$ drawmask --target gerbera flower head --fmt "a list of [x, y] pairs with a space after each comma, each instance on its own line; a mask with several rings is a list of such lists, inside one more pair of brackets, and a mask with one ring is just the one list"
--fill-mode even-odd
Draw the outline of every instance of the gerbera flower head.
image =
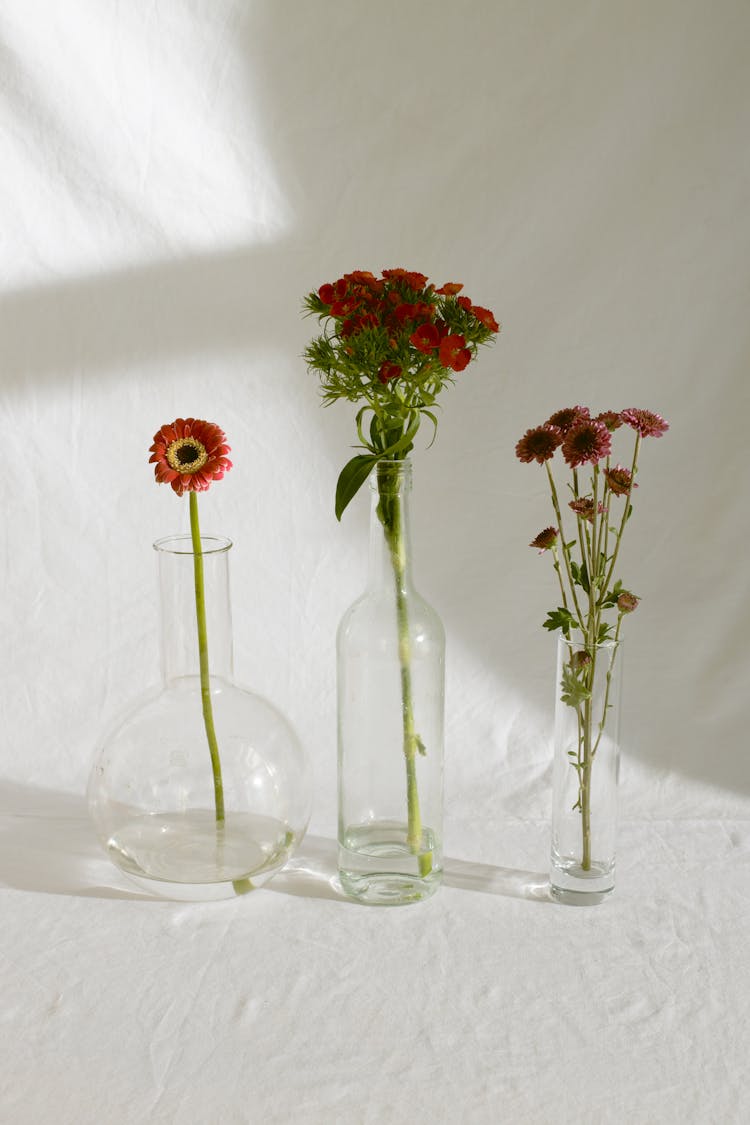
[[563, 440], [559, 429], [546, 424], [528, 430], [518, 442], [515, 448], [516, 456], [524, 463], [529, 463], [534, 460], [541, 464], [552, 458], [556, 450]]
[[558, 530], [551, 526], [542, 530], [528, 546], [537, 548], [541, 554], [555, 545], [558, 537]]
[[149, 463], [154, 463], [156, 483], [168, 483], [180, 497], [187, 491], [206, 491], [214, 480], [220, 480], [233, 465], [227, 456], [230, 451], [224, 432], [214, 423], [192, 418], [179, 418], [172, 423], [162, 426], [154, 436]]
[[590, 417], [590, 412], [588, 407], [578, 405], [570, 408], [565, 408], [556, 412], [547, 420], [546, 425], [553, 426], [559, 430], [563, 436], [575, 425], [579, 422]]
[[563, 458], [572, 469], [587, 463], [596, 463], [611, 452], [611, 435], [605, 424], [586, 417], [572, 426], [564, 436], [562, 447]]
[[643, 437], [653, 436], [660, 437], [669, 429], [669, 425], [662, 416], [647, 410], [631, 408], [621, 411], [622, 420], [636, 430]]
[[639, 486], [632, 481], [632, 471], [618, 464], [617, 465], [604, 471], [604, 476], [611, 492], [616, 495], [627, 495], [631, 489]]

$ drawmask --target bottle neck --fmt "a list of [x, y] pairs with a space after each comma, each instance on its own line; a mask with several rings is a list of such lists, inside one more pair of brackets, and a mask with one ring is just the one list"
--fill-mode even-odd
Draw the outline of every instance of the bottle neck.
[[385, 589], [390, 593], [394, 588], [394, 581], [404, 590], [412, 589], [410, 511], [411, 481], [411, 461], [380, 461], [375, 467], [369, 481], [371, 500], [369, 565], [368, 586], [371, 590]]
[[[196, 561], [190, 535], [159, 539], [154, 545], [158, 558], [161, 611], [161, 654], [162, 676], [165, 683], [171, 684], [186, 677], [197, 677], [200, 673], [196, 596]], [[199, 559], [202, 569], [209, 670], [211, 677], [233, 678], [233, 661], [228, 559], [232, 544], [230, 540], [211, 536], [201, 536], [202, 552]]]

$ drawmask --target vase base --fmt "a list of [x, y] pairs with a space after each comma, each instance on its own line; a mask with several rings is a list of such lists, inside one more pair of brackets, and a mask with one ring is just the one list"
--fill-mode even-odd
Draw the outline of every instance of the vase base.
[[553, 898], [568, 905], [594, 905], [602, 902], [614, 889], [614, 865], [592, 861], [590, 869], [584, 871], [579, 862], [567, 858], [555, 862], [554, 856], [550, 872], [550, 890]]
[[551, 885], [550, 892], [553, 899], [566, 905], [579, 906], [591, 906], [600, 904], [608, 897], [611, 891], [602, 892], [590, 891], [570, 890]]
[[407, 826], [393, 822], [357, 826], [347, 829], [339, 846], [339, 878], [342, 889], [350, 897], [366, 905], [403, 905], [424, 900], [434, 894], [442, 880], [442, 870], [433, 832], [428, 829], [423, 830], [421, 849], [417, 854], [407, 842]]
[[106, 843], [108, 853], [115, 864], [134, 882], [149, 893], [182, 901], [210, 901], [242, 895], [262, 885], [288, 861], [295, 841], [293, 835], [284, 824], [271, 818], [240, 814], [231, 815], [218, 827], [214, 813], [204, 810], [189, 810], [183, 813], [167, 813], [138, 816], [120, 826]]

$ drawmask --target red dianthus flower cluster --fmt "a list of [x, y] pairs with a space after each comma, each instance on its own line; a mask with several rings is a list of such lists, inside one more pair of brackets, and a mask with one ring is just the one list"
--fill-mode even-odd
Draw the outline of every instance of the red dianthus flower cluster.
[[[335, 282], [322, 285], [316, 294], [324, 307], [321, 314], [329, 316], [336, 322], [336, 335], [345, 342], [366, 331], [384, 331], [393, 357], [380, 363], [376, 378], [384, 385], [404, 375], [412, 362], [424, 356], [455, 372], [463, 371], [472, 359], [472, 346], [499, 331], [499, 326], [491, 310], [475, 305], [466, 297], [456, 297], [463, 287], [460, 283], [449, 282], [437, 289], [424, 274], [399, 268], [383, 270], [379, 278], [368, 271], [358, 270], [345, 274]], [[452, 330], [441, 315], [451, 303], [474, 318], [463, 331]]]

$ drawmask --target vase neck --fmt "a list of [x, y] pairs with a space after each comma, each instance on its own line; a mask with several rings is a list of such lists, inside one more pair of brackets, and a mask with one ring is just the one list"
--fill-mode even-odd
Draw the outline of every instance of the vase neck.
[[[161, 654], [162, 676], [165, 683], [170, 684], [186, 677], [197, 677], [200, 673], [196, 597], [196, 560], [190, 535], [159, 539], [154, 545], [158, 558], [161, 611]], [[210, 676], [231, 679], [233, 674], [232, 634], [228, 563], [231, 540], [210, 536], [202, 536], [198, 564], [202, 571]]]
[[371, 590], [385, 589], [390, 593], [394, 587], [394, 580], [405, 590], [412, 589], [410, 511], [411, 481], [411, 461], [379, 461], [369, 479], [371, 500], [369, 568], [368, 585]]

